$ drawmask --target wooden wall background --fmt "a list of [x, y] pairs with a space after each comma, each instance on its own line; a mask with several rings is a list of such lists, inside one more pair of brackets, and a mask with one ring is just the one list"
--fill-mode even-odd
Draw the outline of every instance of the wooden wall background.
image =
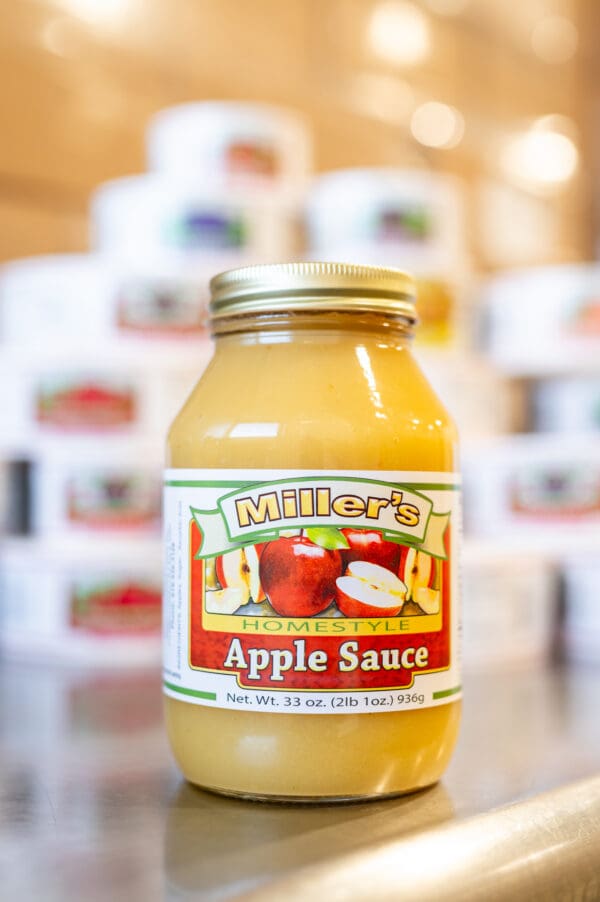
[[[470, 0], [459, 17], [432, 13], [432, 0], [420, 0], [433, 20], [434, 52], [424, 66], [399, 71], [375, 58], [364, 41], [372, 0], [131, 0], [128, 19], [98, 22], [73, 13], [73, 0], [0, 0], [0, 259], [47, 252], [83, 249], [87, 246], [87, 203], [90, 190], [103, 180], [144, 169], [144, 125], [151, 114], [166, 105], [198, 98], [260, 99], [295, 106], [304, 112], [314, 131], [317, 170], [347, 165], [428, 163], [464, 176], [472, 193], [485, 177], [496, 178], [494, 148], [501, 131], [524, 118], [552, 113], [569, 115], [576, 122], [582, 153], [580, 173], [564, 194], [548, 203], [559, 213], [560, 233], [551, 251], [554, 259], [576, 259], [591, 254], [594, 246], [595, 114], [597, 110], [597, 4], [591, 0]], [[454, 151], [425, 151], [410, 138], [400, 115], [376, 118], [357, 100], [356, 87], [362, 76], [384, 76], [410, 88], [425, 99], [439, 99], [461, 108], [467, 123], [465, 139]], [[528, 40], [535, 17], [547, 10], [567, 14], [580, 28], [580, 47], [574, 60], [551, 66], [533, 57]], [[473, 231], [472, 250], [483, 268], [488, 264]]]

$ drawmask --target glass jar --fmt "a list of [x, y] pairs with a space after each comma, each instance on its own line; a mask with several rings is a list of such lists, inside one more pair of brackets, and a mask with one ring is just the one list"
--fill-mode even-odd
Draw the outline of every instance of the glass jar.
[[419, 369], [409, 347], [416, 320], [413, 279], [398, 270], [330, 263], [297, 263], [249, 267], [217, 276], [212, 283], [212, 327], [216, 342], [215, 356], [170, 429], [165, 484], [165, 585], [164, 624], [166, 717], [171, 747], [188, 781], [218, 792], [264, 799], [302, 801], [347, 800], [403, 793], [435, 783], [446, 768], [457, 737], [460, 714], [456, 550], [460, 529], [455, 427]]

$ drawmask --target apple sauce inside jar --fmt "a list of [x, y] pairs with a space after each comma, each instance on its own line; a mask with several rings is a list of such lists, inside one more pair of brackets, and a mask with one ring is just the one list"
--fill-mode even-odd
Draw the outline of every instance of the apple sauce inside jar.
[[166, 721], [173, 754], [188, 781], [218, 792], [264, 799], [305, 801], [342, 800], [398, 794], [433, 784], [444, 773], [456, 740], [460, 716], [456, 553], [460, 521], [454, 427], [409, 350], [415, 323], [413, 280], [399, 271], [349, 265], [308, 263], [250, 267], [215, 277], [211, 309], [215, 356], [170, 429], [165, 485], [165, 581], [164, 608]]

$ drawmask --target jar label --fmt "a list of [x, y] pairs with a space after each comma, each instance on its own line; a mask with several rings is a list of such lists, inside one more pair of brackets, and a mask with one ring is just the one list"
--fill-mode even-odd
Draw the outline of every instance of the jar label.
[[73, 526], [94, 529], [140, 528], [154, 526], [160, 519], [160, 481], [159, 474], [132, 472], [127, 469], [114, 469], [106, 470], [100, 469], [76, 472], [69, 478], [66, 488], [66, 518]]
[[123, 331], [155, 336], [171, 335], [176, 336], [195, 336], [206, 333], [206, 322], [208, 314], [205, 292], [200, 285], [176, 280], [160, 279], [130, 279], [119, 286], [117, 300], [117, 328]]
[[167, 222], [164, 232], [167, 243], [183, 250], [200, 250], [204, 251], [241, 249], [248, 243], [248, 231], [247, 222], [239, 215], [226, 215], [217, 210], [191, 208], [182, 212], [181, 215]]
[[82, 376], [68, 377], [50, 377], [41, 379], [36, 389], [35, 404], [35, 416], [40, 425], [56, 429], [81, 430], [118, 427], [134, 423], [137, 415], [137, 396], [133, 386], [107, 376]]
[[460, 697], [457, 547], [460, 536], [460, 501], [457, 474], [444, 472], [215, 470], [173, 469], [166, 470], [164, 508], [165, 573], [163, 622], [165, 694], [184, 702], [223, 708], [281, 713], [357, 713], [424, 708], [451, 702]]
[[234, 140], [225, 148], [225, 166], [231, 176], [254, 175], [271, 179], [279, 175], [280, 163], [277, 154], [276, 148], [267, 142], [256, 139], [240, 137]]
[[133, 580], [129, 579], [112, 581], [105, 579], [100, 582], [96, 580], [85, 580], [74, 583], [71, 590], [70, 617], [70, 627], [78, 631], [105, 637], [123, 636], [160, 635], [160, 590], [154, 582]]

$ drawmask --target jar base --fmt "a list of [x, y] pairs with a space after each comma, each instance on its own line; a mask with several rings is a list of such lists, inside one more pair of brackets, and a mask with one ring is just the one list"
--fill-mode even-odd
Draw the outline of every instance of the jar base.
[[239, 791], [204, 785], [187, 780], [190, 785], [196, 789], [220, 796], [251, 802], [257, 802], [276, 805], [302, 805], [307, 806], [346, 805], [389, 800], [399, 797], [421, 793], [435, 786], [440, 780], [433, 781], [422, 786], [383, 793], [371, 793], [323, 796], [309, 796], [256, 793]]

